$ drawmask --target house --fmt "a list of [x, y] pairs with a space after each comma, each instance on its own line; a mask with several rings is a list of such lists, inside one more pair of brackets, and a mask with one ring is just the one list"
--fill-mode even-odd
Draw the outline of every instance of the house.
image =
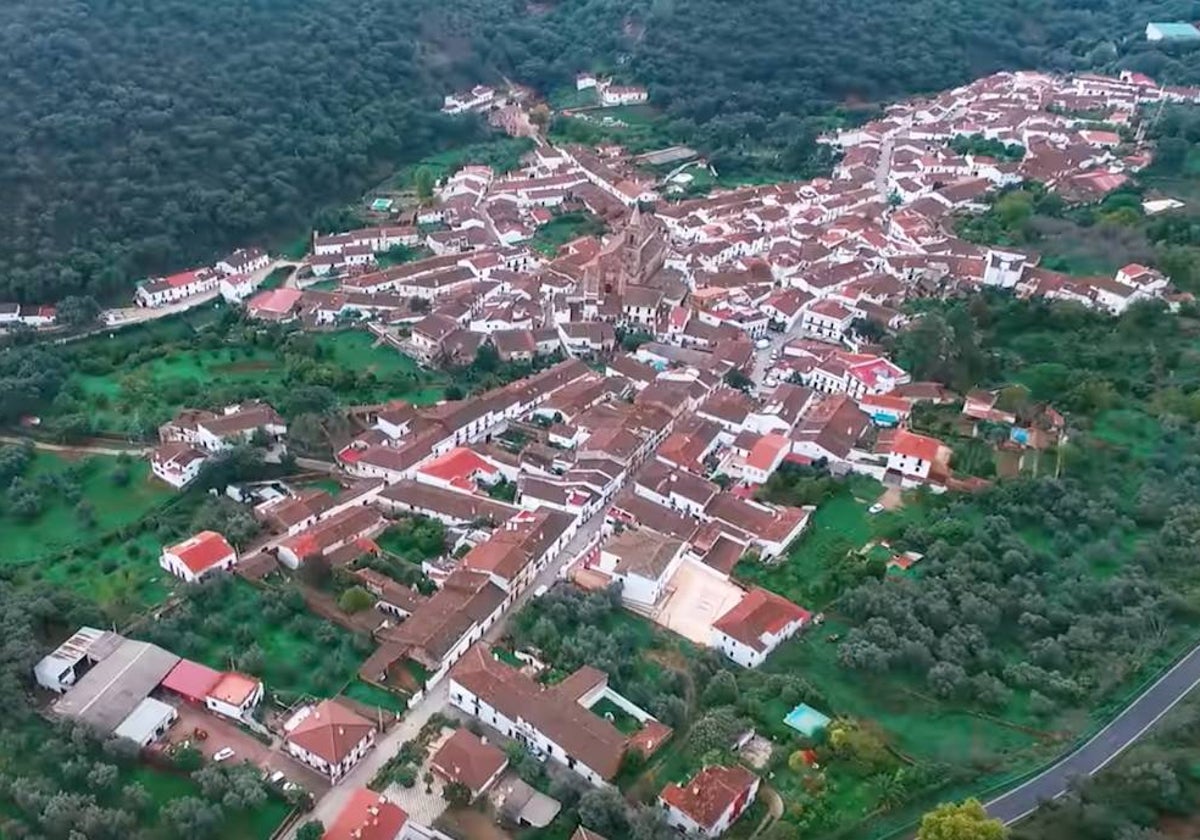
[[185, 442], [209, 452], [219, 452], [240, 444], [252, 442], [258, 432], [267, 438], [267, 443], [278, 443], [287, 431], [286, 422], [269, 404], [255, 401], [226, 407], [221, 414], [202, 410], [184, 409], [174, 419], [159, 428], [159, 437], [164, 443]]
[[783, 597], [755, 586], [747, 592], [738, 603], [720, 617], [712, 624], [710, 646], [719, 650], [742, 667], [751, 668], [759, 666], [773, 650], [809, 623], [810, 613]]
[[643, 527], [636, 529], [629, 528], [615, 535], [603, 544], [594, 567], [622, 583], [622, 599], [640, 607], [651, 607], [657, 604], [665, 593], [667, 583], [684, 559], [684, 543]]
[[201, 268], [182, 272], [165, 277], [151, 279], [139, 284], [135, 296], [135, 303], [140, 306], [152, 308], [180, 301], [195, 296], [215, 291], [218, 287], [219, 277], [218, 273], [208, 268]]
[[235, 672], [225, 672], [208, 691], [205, 698], [205, 706], [210, 711], [233, 719], [240, 720], [247, 718], [263, 697], [264, 691], [263, 683], [257, 679]]
[[328, 778], [335, 784], [359, 762], [375, 742], [376, 732], [375, 725], [335, 700], [326, 700], [316, 705], [303, 708], [284, 724], [285, 735], [284, 744], [289, 754]]
[[174, 546], [164, 548], [160, 557], [160, 566], [165, 570], [188, 583], [196, 583], [211, 574], [232, 569], [237, 561], [237, 553], [221, 534], [213, 531], [203, 531]]
[[[671, 730], [609, 688], [607, 674], [585, 665], [555, 684], [544, 685], [497, 659], [486, 644], [473, 645], [450, 672], [449, 701], [457, 708], [473, 716], [517, 742], [536, 755], [551, 758], [597, 786], [606, 786], [618, 773], [625, 753], [632, 748], [651, 753], [669, 736]], [[603, 696], [642, 723], [642, 728], [628, 737], [612, 723], [591, 709]]]
[[853, 312], [835, 300], [821, 299], [816, 301], [803, 311], [801, 320], [802, 328], [809, 335], [831, 342], [840, 342], [842, 338], [849, 330], [855, 316]]
[[215, 266], [216, 270], [225, 275], [246, 275], [267, 268], [271, 262], [269, 255], [262, 248], [252, 247], [237, 250], [220, 261]]
[[263, 684], [254, 678], [235, 672], [219, 672], [201, 664], [182, 658], [160, 683], [160, 688], [173, 694], [194, 705], [203, 706], [213, 713], [237, 720], [244, 719], [263, 698]]
[[361, 666], [359, 674], [364, 680], [383, 683], [388, 681], [397, 665], [410, 659], [426, 670], [425, 687], [436, 685], [464, 654], [498, 619], [511, 596], [493, 581], [490, 574], [463, 568], [452, 571], [437, 592], [420, 603], [408, 618], [398, 625], [376, 632], [381, 645]]
[[791, 442], [788, 437], [777, 433], [771, 433], [760, 437], [754, 444], [744, 462], [742, 468], [742, 479], [751, 484], [765, 484], [771, 475], [791, 451]]
[[896, 431], [889, 450], [887, 467], [889, 472], [897, 473], [904, 477], [923, 481], [929, 478], [932, 467], [943, 459], [940, 453], [944, 446], [938, 439], [901, 429]]
[[598, 81], [594, 73], [583, 72], [576, 75], [576, 89], [580, 91], [587, 89], [595, 89]]
[[459, 323], [449, 317], [436, 312], [427, 316], [411, 328], [410, 342], [418, 357], [427, 362], [434, 360], [442, 353], [446, 339], [453, 333], [460, 329]]
[[353, 792], [332, 823], [321, 836], [321, 840], [407, 840], [411, 836], [406, 829], [412, 825], [406, 812], [382, 795], [367, 789], [358, 789]]
[[667, 823], [682, 831], [714, 838], [728, 830], [754, 801], [758, 791], [760, 779], [744, 767], [708, 766], [683, 785], [669, 784], [660, 793], [659, 800]]
[[463, 727], [459, 727], [433, 756], [430, 763], [430, 770], [449, 783], [461, 784], [471, 791], [471, 799], [476, 799], [495, 783], [508, 765], [508, 760], [504, 751]]
[[299, 289], [285, 288], [277, 288], [263, 291], [251, 298], [246, 305], [246, 312], [249, 317], [261, 320], [271, 321], [283, 323], [297, 318], [300, 303], [305, 293]]
[[197, 478], [203, 465], [207, 458], [207, 454], [186, 443], [176, 442], [161, 445], [154, 450], [151, 456], [151, 468], [154, 475], [176, 489], [181, 489]]
[[644, 103], [648, 101], [648, 93], [645, 88], [634, 86], [626, 86], [607, 84], [599, 88], [600, 92], [600, 104], [605, 107], [611, 107]]
[[282, 564], [292, 569], [297, 569], [303, 564], [317, 558], [327, 556], [351, 543], [363, 543], [386, 528], [387, 522], [376, 508], [363, 506], [354, 506], [342, 510], [308, 528], [281, 540], [277, 547], [277, 557]]

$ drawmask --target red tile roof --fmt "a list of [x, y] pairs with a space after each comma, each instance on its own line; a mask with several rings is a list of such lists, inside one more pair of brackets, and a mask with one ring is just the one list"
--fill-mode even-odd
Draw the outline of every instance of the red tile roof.
[[660, 794], [662, 800], [690, 817], [699, 825], [705, 828], [712, 828], [730, 808], [739, 804], [744, 807], [757, 778], [753, 773], [741, 766], [728, 767], [712, 766], [704, 769], [683, 786], [668, 784]]
[[209, 690], [208, 695], [231, 705], [240, 707], [259, 687], [259, 681], [250, 677], [234, 672], [226, 672]]
[[287, 740], [331, 764], [339, 764], [374, 728], [373, 724], [333, 699], [322, 702], [287, 735]]
[[476, 794], [482, 792], [488, 784], [507, 764], [507, 758], [504, 752], [494, 745], [486, 742], [465, 728], [458, 728], [434, 755], [431, 762], [431, 768], [449, 781], [463, 784]]
[[211, 690], [222, 678], [222, 674], [201, 664], [182, 658], [177, 665], [171, 670], [160, 685], [164, 688], [196, 702], [202, 702]]
[[419, 468], [419, 472], [439, 479], [467, 492], [474, 492], [476, 488], [473, 480], [476, 474], [494, 475], [499, 472], [496, 466], [467, 447], [458, 447], [442, 455], [427, 462]]
[[203, 531], [185, 541], [165, 549], [166, 553], [174, 555], [194, 574], [200, 574], [217, 565], [236, 553], [222, 535], [213, 531]]
[[322, 840], [394, 840], [409, 819], [407, 813], [381, 795], [365, 789], [359, 789], [354, 792], [333, 823], [322, 836]]
[[783, 435], [772, 433], [763, 436], [756, 442], [750, 452], [747, 463], [750, 467], [764, 471], [770, 471], [776, 466], [782, 452], [790, 448], [790, 440]]
[[738, 603], [713, 623], [713, 627], [730, 637], [761, 652], [767, 647], [762, 640], [763, 635], [777, 634], [794, 622], [807, 623], [810, 617], [810, 612], [775, 593], [756, 587], [750, 590]]
[[923, 461], [932, 462], [936, 460], [941, 444], [937, 439], [905, 430], [897, 430], [892, 443], [892, 452], [899, 455], [916, 458]]

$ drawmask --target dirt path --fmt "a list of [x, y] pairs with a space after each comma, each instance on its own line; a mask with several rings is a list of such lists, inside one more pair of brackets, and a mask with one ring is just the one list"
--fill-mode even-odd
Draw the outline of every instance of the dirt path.
[[753, 840], [782, 817], [784, 810], [784, 804], [782, 798], [773, 788], [766, 784], [761, 784], [758, 794], [767, 801], [768, 812], [750, 836], [750, 840]]
[[151, 448], [132, 444], [124, 446], [115, 443], [106, 445], [84, 444], [57, 444], [40, 441], [27, 437], [11, 435], [0, 435], [0, 443], [9, 444], [23, 444], [30, 441], [37, 450], [79, 455], [90, 455], [95, 454], [111, 456], [117, 456], [127, 454], [138, 457], [146, 455]]

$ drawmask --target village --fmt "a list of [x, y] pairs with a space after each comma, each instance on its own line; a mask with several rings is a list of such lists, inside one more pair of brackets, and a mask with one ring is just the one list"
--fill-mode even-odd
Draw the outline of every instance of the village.
[[[333, 695], [268, 705], [271, 683], [234, 667], [219, 669], [116, 630], [83, 626], [33, 670], [53, 712], [160, 756], [198, 749], [208, 762], [252, 762], [282, 792], [313, 807], [288, 826], [319, 819], [329, 840], [497, 835], [446, 833], [448, 816], [474, 804], [512, 836], [553, 825], [564, 804], [517, 771], [522, 750], [586, 788], [629, 790], [650, 763], [674, 769], [638, 794], [680, 832], [749, 837], [779, 818], [779, 776], [817, 771], [813, 740], [850, 725], [832, 708], [792, 690], [708, 763], [678, 742], [681, 721], [613, 687], [620, 678], [589, 665], [563, 669], [539, 646], [514, 643], [514, 627], [563, 600], [605, 606], [605, 620], [712, 656], [734, 673], [760, 668], [801, 635], [822, 633], [823, 607], [783, 583], [796, 552], [816, 530], [823, 506], [772, 501], [769, 488], [794, 476], [831, 475], [856, 521], [907, 514], [925, 494], [978, 490], [998, 475], [1051, 474], [1068, 426], [1056, 408], [1005, 389], [956, 393], [949, 382], [919, 381], [887, 355], [879, 339], [912, 326], [914, 300], [965, 297], [990, 288], [1021, 297], [1068, 301], [1115, 316], [1141, 300], [1190, 301], [1161, 271], [1130, 263], [1111, 276], [1078, 277], [1040, 266], [1038, 254], [976, 245], [955, 236], [954, 218], [984, 210], [995, 191], [1033, 180], [1072, 203], [1097, 202], [1153, 161], [1141, 122], [1164, 102], [1200, 102], [1200, 90], [1165, 88], [1136, 73], [1117, 78], [1012, 72], [888, 108], [883, 118], [821, 138], [841, 156], [829, 178], [718, 191], [668, 202], [676, 174], [647, 170], [621, 147], [556, 146], [529, 132], [530, 99], [481, 86], [445, 97], [446, 113], [480, 112], [535, 144], [512, 173], [470, 163], [445, 177], [417, 207], [387, 206], [377, 227], [313, 232], [306, 256], [287, 261], [248, 246], [212, 265], [145, 281], [132, 303], [148, 317], [225, 300], [249, 320], [306, 332], [365, 331], [377, 349], [410, 358], [423, 369], [458, 370], [487, 358], [530, 366], [528, 377], [423, 405], [395, 398], [344, 411], [349, 433], [304, 467], [327, 476], [321, 490], [280, 480], [232, 484], [221, 491], [252, 516], [260, 531], [246, 547], [213, 528], [161, 546], [157, 566], [183, 591], [233, 577], [254, 586], [299, 580], [308, 609], [371, 640], [356, 677], [389, 703]], [[255, 399], [217, 408], [186, 407], [161, 428], [148, 461], [153, 479], [182, 494], [231, 452], [252, 447], [276, 465], [288, 456], [289, 424], [276, 405]], [[881, 562], [887, 575], [920, 575], [920, 556], [875, 539], [851, 546], [851, 563]], [[646, 90], [581, 73], [576, 85], [604, 110], [646, 103]], [[533, 247], [539, 231], [567, 216], [592, 218], [605, 233], [580, 235], [548, 250]], [[431, 550], [401, 559], [391, 535], [426, 528], [437, 534]], [[51, 327], [49, 307], [0, 309], [0, 322]], [[1023, 148], [1020, 158], [956, 150], [964, 140]], [[986, 470], [959, 457], [983, 447]], [[602, 837], [585, 826], [571, 826], [575, 840]]]

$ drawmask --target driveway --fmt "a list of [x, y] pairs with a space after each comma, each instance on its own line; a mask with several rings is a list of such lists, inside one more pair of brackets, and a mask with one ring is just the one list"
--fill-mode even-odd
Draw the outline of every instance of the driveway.
[[[165, 742], [173, 744], [188, 742], [210, 760], [216, 752], [227, 747], [234, 750], [234, 755], [228, 760], [233, 763], [249, 762], [270, 772], [283, 771], [289, 780], [301, 785], [315, 796], [322, 796], [329, 788], [328, 780], [296, 761], [276, 747], [262, 742], [233, 723], [196, 706], [183, 702], [173, 703], [179, 716], [166, 735]], [[197, 729], [207, 734], [202, 740], [196, 735]]]
[[1006, 824], [1012, 824], [1026, 817], [1043, 802], [1055, 799], [1064, 794], [1073, 778], [1094, 775], [1140, 737], [1200, 683], [1200, 644], [1121, 712], [1116, 718], [1084, 745], [1042, 773], [1009, 792], [988, 802], [986, 806], [989, 815], [1000, 819]]

